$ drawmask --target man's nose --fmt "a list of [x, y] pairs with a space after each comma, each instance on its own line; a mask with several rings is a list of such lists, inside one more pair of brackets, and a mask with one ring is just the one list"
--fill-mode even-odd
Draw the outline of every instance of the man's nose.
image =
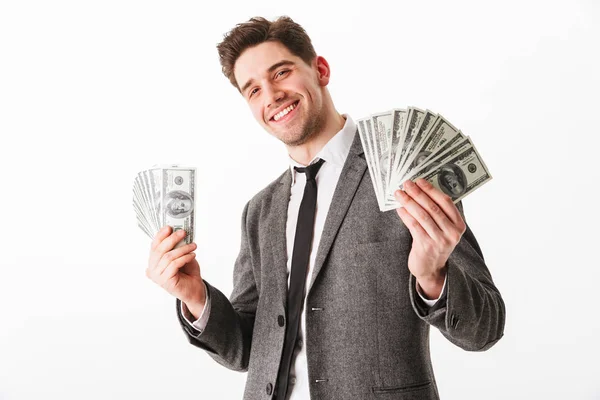
[[265, 88], [266, 93], [267, 105], [268, 108], [274, 108], [278, 106], [280, 102], [284, 99], [285, 95], [283, 91], [277, 87], [275, 86], [269, 86]]

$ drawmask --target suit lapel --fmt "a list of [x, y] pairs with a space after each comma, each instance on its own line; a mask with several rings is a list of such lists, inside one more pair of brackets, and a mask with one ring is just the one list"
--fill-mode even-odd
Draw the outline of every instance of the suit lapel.
[[367, 166], [365, 159], [359, 156], [363, 153], [363, 150], [358, 133], [356, 133], [336, 187], [324, 226], [315, 262], [314, 268], [308, 288], [307, 295], [310, 293], [313, 283], [321, 270], [335, 238], [366, 170]]
[[274, 266], [273, 271], [280, 299], [285, 307], [287, 297], [288, 285], [287, 260], [286, 228], [288, 207], [291, 189], [291, 173], [289, 169], [283, 175], [278, 185], [273, 192], [271, 202], [272, 208], [269, 214], [268, 233], [270, 240]]

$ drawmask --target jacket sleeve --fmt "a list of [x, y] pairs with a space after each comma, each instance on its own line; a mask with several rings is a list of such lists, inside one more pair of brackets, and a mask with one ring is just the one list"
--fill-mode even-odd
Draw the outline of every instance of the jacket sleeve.
[[[409, 283], [409, 293], [413, 308], [419, 317], [436, 328], [451, 342], [465, 350], [472, 351], [484, 351], [493, 346], [504, 335], [505, 315], [505, 305], [501, 296], [484, 261], [482, 252], [468, 224], [465, 232], [447, 261], [447, 272], [445, 288], [436, 304], [430, 308], [426, 307], [418, 297], [416, 290], [416, 279], [411, 273]], [[458, 202], [457, 207], [465, 219], [462, 202]]]
[[250, 254], [246, 224], [249, 204], [247, 202], [242, 217], [242, 227], [241, 248], [235, 263], [233, 275], [233, 289], [230, 300], [219, 290], [205, 281], [211, 303], [210, 315], [205, 328], [201, 333], [188, 324], [181, 312], [181, 303], [178, 298], [176, 302], [177, 314], [181, 326], [189, 342], [193, 345], [207, 351], [210, 356], [220, 364], [232, 370], [245, 372], [248, 368], [256, 310], [258, 302], [258, 293], [254, 276]]

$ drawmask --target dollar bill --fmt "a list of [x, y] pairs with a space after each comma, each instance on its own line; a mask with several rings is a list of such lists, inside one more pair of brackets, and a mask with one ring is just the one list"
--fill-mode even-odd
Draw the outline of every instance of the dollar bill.
[[388, 187], [393, 180], [395, 175], [395, 166], [398, 164], [401, 153], [397, 150], [404, 147], [405, 139], [404, 135], [408, 117], [409, 115], [409, 110], [405, 109], [392, 109], [392, 137], [391, 144], [389, 147], [389, 158], [391, 162], [390, 165], [391, 165], [388, 182], [387, 181]]
[[195, 178], [195, 168], [175, 165], [158, 165], [146, 170], [139, 172], [134, 179], [132, 203], [138, 227], [152, 239], [163, 226], [168, 225], [172, 227], [173, 231], [184, 229], [188, 234], [176, 247], [192, 242], [194, 238]]
[[445, 146], [437, 152], [435, 157], [418, 165], [418, 166], [411, 171], [411, 175], [407, 176], [401, 183], [397, 189], [404, 189], [403, 184], [406, 180], [416, 180], [419, 176], [424, 174], [442, 164], [448, 159], [463, 151], [468, 147], [474, 146], [469, 137], [463, 137], [461, 140], [450, 145]]
[[423, 138], [421, 143], [415, 148], [415, 150], [403, 167], [398, 176], [403, 180], [407, 179], [405, 177], [411, 175], [413, 170], [420, 164], [424, 163], [439, 149], [447, 143], [459, 136], [459, 139], [465, 135], [459, 134], [459, 130], [456, 128], [442, 116], [438, 115], [436, 119], [428, 129]]
[[160, 211], [160, 220], [161, 226], [167, 225], [173, 228], [173, 232], [183, 229], [187, 232], [186, 236], [176, 247], [193, 242], [194, 234], [195, 176], [195, 169], [175, 166], [164, 168], [161, 169], [161, 182], [162, 186], [160, 190], [161, 202]]
[[398, 175], [406, 163], [407, 160], [411, 158], [412, 154], [414, 154], [416, 147], [420, 144], [431, 127], [433, 122], [437, 119], [438, 115], [434, 113], [429, 110], [426, 110], [417, 128], [417, 132], [410, 138], [410, 142], [406, 151], [405, 155], [400, 159], [398, 164], [395, 168], [395, 173], [397, 180], [403, 177]]
[[[407, 107], [406, 109], [396, 108], [380, 113], [373, 114], [357, 121], [358, 129], [378, 205], [381, 211], [388, 211], [401, 206], [394, 196], [395, 190], [403, 190], [403, 184], [407, 179], [414, 180], [424, 176], [435, 176], [438, 180], [437, 187], [442, 188], [442, 184], [446, 182], [445, 193], [453, 190], [458, 193], [465, 189], [458, 201], [492, 178], [470, 139], [441, 115], [428, 109], [424, 110], [416, 107]], [[465, 168], [472, 175], [461, 174], [458, 170], [466, 159], [472, 160]], [[454, 175], [449, 174], [450, 165], [456, 165]]]
[[[414, 170], [412, 175], [401, 181], [397, 182], [394, 186], [390, 187], [389, 195], [393, 197], [393, 193], [397, 190], [404, 190], [404, 183], [408, 180], [415, 181], [420, 176], [436, 168], [447, 160], [463, 151], [468, 147], [472, 147], [472, 143], [468, 137], [464, 137], [460, 142], [456, 143], [445, 151], [441, 153], [436, 157], [428, 162], [420, 165]], [[402, 206], [398, 203], [394, 203], [389, 201], [384, 204], [382, 211], [386, 211]]]
[[[401, 164], [403, 159], [406, 155], [410, 144], [420, 124], [425, 113], [421, 110], [415, 107], [409, 107], [405, 113], [405, 117], [403, 120], [402, 134], [398, 135], [401, 137], [401, 141], [392, 145], [396, 154], [394, 157], [390, 157], [393, 161], [389, 176], [388, 187], [393, 187], [396, 183], [398, 179], [396, 172], [399, 164]], [[393, 192], [388, 189], [387, 194], [387, 201], [394, 201]]]
[[469, 146], [463, 150], [450, 158], [446, 158], [440, 165], [426, 173], [417, 177], [425, 179], [438, 189], [452, 198], [455, 204], [493, 178], [484, 162], [474, 146]]
[[374, 145], [376, 161], [377, 159], [379, 166], [380, 177], [379, 177], [382, 187], [385, 192], [389, 182], [389, 176], [392, 164], [391, 152], [392, 138], [392, 111], [387, 111], [382, 113], [374, 114], [371, 117], [372, 122], [375, 147]]
[[380, 198], [381, 192], [378, 182], [376, 174], [377, 174], [375, 164], [372, 148], [371, 138], [367, 130], [366, 125], [367, 124], [366, 119], [357, 120], [357, 124], [359, 135], [363, 148], [368, 167], [369, 174], [372, 182], [375, 188], [376, 188], [375, 193], [378, 205], [381, 209], [382, 203]]

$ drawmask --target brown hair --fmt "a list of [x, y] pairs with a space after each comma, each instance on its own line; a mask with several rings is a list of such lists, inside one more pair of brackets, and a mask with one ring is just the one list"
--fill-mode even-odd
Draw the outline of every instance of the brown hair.
[[294, 55], [300, 58], [309, 65], [316, 56], [311, 40], [304, 29], [290, 18], [286, 16], [282, 16], [272, 22], [262, 17], [256, 17], [252, 18], [246, 22], [238, 24], [230, 31], [224, 35], [223, 41], [217, 45], [221, 65], [223, 74], [228, 78], [233, 86], [240, 90], [234, 75], [234, 69], [235, 63], [239, 57], [246, 49], [268, 41], [280, 42]]

